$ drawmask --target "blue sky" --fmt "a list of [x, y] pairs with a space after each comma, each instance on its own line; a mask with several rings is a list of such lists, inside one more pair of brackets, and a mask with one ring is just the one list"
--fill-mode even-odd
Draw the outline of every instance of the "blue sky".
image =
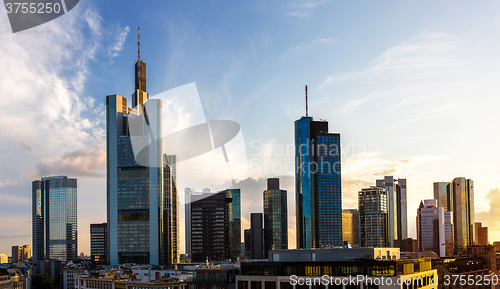
[[[51, 22], [23, 32], [12, 34], [4, 8], [0, 8], [0, 39], [3, 44], [0, 60], [6, 68], [0, 72], [0, 87], [3, 104], [0, 108], [0, 185], [0, 253], [10, 254], [10, 245], [31, 244], [31, 181], [46, 175], [62, 173], [79, 179], [79, 250], [89, 254], [89, 223], [105, 222], [105, 96], [114, 93], [129, 97], [133, 90], [133, 66], [137, 58], [137, 26], [141, 27], [141, 53], [147, 64], [148, 92], [152, 95], [195, 81], [207, 119], [227, 119], [239, 122], [246, 149], [248, 172], [239, 180], [249, 177], [261, 181], [244, 183], [243, 226], [248, 226], [248, 213], [259, 210], [264, 177], [282, 176], [289, 193], [289, 205], [293, 204], [294, 194], [291, 164], [293, 160], [293, 121], [304, 114], [304, 85], [309, 85], [309, 115], [329, 121], [330, 131], [341, 133], [343, 149], [343, 203], [345, 208], [356, 208], [356, 192], [384, 175], [408, 179], [409, 236], [415, 236], [415, 215], [420, 199], [432, 198], [432, 183], [462, 176], [475, 180], [477, 219], [490, 227], [490, 241], [500, 239], [500, 227], [495, 221], [500, 214], [493, 205], [500, 195], [498, 136], [499, 117], [500, 39], [499, 2], [474, 3], [465, 1], [150, 1], [140, 4], [136, 1], [83, 1], [69, 13]], [[220, 189], [230, 184], [225, 173], [211, 172], [201, 179], [194, 176], [192, 163], [180, 168], [179, 187]], [[292, 244], [294, 217], [293, 206], [289, 206]], [[210, 166], [210, 157], [192, 161]]]

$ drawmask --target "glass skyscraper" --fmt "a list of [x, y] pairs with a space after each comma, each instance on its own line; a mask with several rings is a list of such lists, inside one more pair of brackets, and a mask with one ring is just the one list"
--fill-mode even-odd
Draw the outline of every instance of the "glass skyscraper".
[[235, 260], [241, 253], [241, 236], [240, 189], [229, 189], [216, 193], [204, 193], [191, 195], [190, 211], [191, 245], [191, 258], [193, 262], [216, 261], [223, 261], [229, 259]]
[[433, 251], [441, 257], [452, 256], [453, 254], [453, 247], [452, 212], [444, 210], [445, 208], [437, 206], [437, 200], [433, 199], [421, 201], [417, 214], [417, 238], [419, 245], [419, 250], [423, 251], [428, 250]]
[[360, 247], [389, 247], [388, 212], [388, 199], [387, 192], [385, 189], [377, 187], [370, 187], [372, 188], [363, 189], [358, 194], [359, 225], [360, 231]]
[[267, 190], [263, 191], [264, 217], [264, 257], [267, 258], [269, 250], [277, 250], [288, 249], [288, 232], [287, 203], [287, 190], [280, 190], [279, 185], [279, 178], [271, 178], [267, 180]]
[[109, 265], [129, 263], [158, 265], [163, 264], [169, 265], [178, 260], [177, 242], [178, 238], [178, 218], [177, 193], [175, 185], [175, 157], [162, 155], [161, 120], [162, 101], [158, 99], [149, 99], [146, 90], [146, 63], [139, 58], [135, 65], [135, 91], [132, 96], [132, 107], [129, 107], [127, 98], [117, 95], [109, 95], [106, 99], [107, 173], [107, 203], [108, 247]]
[[64, 261], [77, 259], [77, 180], [63, 176], [53, 176], [44, 178], [32, 182], [32, 216], [33, 262], [41, 261], [45, 259], [56, 259]]
[[471, 246], [475, 244], [475, 228], [474, 230], [475, 222], [474, 197], [474, 185], [473, 180], [462, 177], [458, 177], [452, 181], [453, 205], [453, 219], [454, 231], [455, 253], [460, 254], [465, 252], [467, 246]]
[[340, 134], [328, 133], [328, 121], [313, 121], [312, 117], [305, 116], [295, 121], [295, 165], [296, 195], [296, 212], [297, 248], [301, 249], [330, 247], [342, 245], [342, 211], [341, 188], [341, 161]]
[[439, 207], [443, 207], [447, 211], [453, 212], [453, 237], [455, 253], [459, 254], [465, 252], [467, 246], [475, 245], [475, 221], [474, 198], [474, 185], [473, 180], [462, 177], [458, 177], [451, 182], [434, 182], [434, 197], [437, 201]]
[[386, 190], [388, 199], [388, 215], [389, 243], [393, 248], [395, 240], [404, 240], [408, 238], [407, 211], [407, 184], [406, 179], [395, 179], [391, 176], [385, 176], [384, 179], [378, 180], [376, 182], [376, 186]]

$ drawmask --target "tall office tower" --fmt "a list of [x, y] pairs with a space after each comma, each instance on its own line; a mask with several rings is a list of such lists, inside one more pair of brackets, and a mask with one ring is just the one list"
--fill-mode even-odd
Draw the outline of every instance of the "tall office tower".
[[185, 192], [185, 243], [185, 253], [189, 256], [191, 256], [191, 196], [195, 193], [194, 188], [185, 187]]
[[[115, 265], [129, 263], [159, 265], [165, 262], [163, 258], [163, 213], [164, 209], [163, 186], [164, 179], [161, 131], [161, 100], [155, 99], [149, 99], [146, 90], [146, 63], [140, 59], [140, 49], [139, 56], [135, 66], [135, 91], [132, 96], [132, 107], [128, 107], [128, 99], [118, 95], [110, 95], [106, 97], [107, 177], [107, 212], [109, 265]], [[135, 149], [143, 148], [134, 154], [132, 142]]]
[[195, 195], [191, 195], [191, 218], [191, 258], [193, 262], [216, 261], [223, 261], [229, 259], [236, 260], [241, 253], [241, 226], [240, 203], [240, 189], [228, 189], [217, 193], [204, 193]]
[[57, 259], [62, 261], [71, 260], [75, 260], [78, 258], [77, 253], [77, 180], [63, 176], [53, 176], [44, 178], [32, 182], [32, 216], [33, 262], [41, 261], [45, 259]]
[[251, 213], [250, 218], [251, 226], [250, 230], [251, 244], [251, 259], [263, 259], [263, 240], [264, 242], [263, 233], [263, 226], [262, 213]]
[[264, 219], [264, 258], [268, 257], [269, 250], [277, 250], [288, 249], [288, 229], [287, 206], [287, 190], [280, 190], [279, 185], [279, 178], [269, 178], [267, 181], [267, 190], [263, 191]]
[[488, 227], [483, 227], [481, 222], [476, 222], [475, 225], [475, 236], [476, 244], [479, 245], [488, 245]]
[[343, 237], [343, 241], [348, 243], [353, 247], [359, 247], [359, 224], [360, 220], [359, 211], [356, 209], [342, 209], [342, 219]]
[[473, 245], [475, 243], [474, 236], [475, 232], [474, 227], [475, 222], [474, 199], [474, 186], [472, 180], [461, 177], [454, 179], [452, 183], [453, 203], [453, 218], [454, 230], [455, 252], [459, 254], [465, 252], [467, 246]]
[[91, 259], [94, 264], [103, 265], [107, 265], [107, 254], [108, 256], [107, 250], [108, 246], [107, 245], [107, 223], [103, 223], [99, 224], [90, 224], [90, 237], [91, 255]]
[[360, 247], [389, 247], [388, 210], [388, 199], [387, 192], [385, 189], [377, 187], [372, 187], [370, 188], [362, 189], [358, 194], [358, 204], [360, 224]]
[[29, 245], [26, 245], [22, 246], [12, 246], [12, 263], [17, 263], [25, 261], [29, 261], [28, 260], [31, 256], [31, 249]]
[[408, 238], [407, 211], [407, 194], [406, 179], [395, 179], [391, 176], [385, 176], [384, 179], [376, 181], [376, 186], [386, 190], [388, 198], [388, 217], [389, 239], [389, 243], [392, 248], [394, 245], [394, 240], [404, 240]]
[[433, 251], [441, 257], [449, 256], [453, 255], [453, 237], [452, 212], [446, 210], [442, 207], [437, 207], [437, 199], [429, 199], [421, 202], [417, 212], [417, 237], [420, 251], [430, 250]]
[[246, 229], [245, 231], [244, 229], [244, 254], [246, 258], [250, 259], [252, 258], [252, 254], [251, 237], [251, 231], [250, 229]]
[[179, 250], [178, 246], [179, 230], [178, 197], [176, 183], [177, 183], [176, 176], [176, 155], [164, 155], [164, 177], [163, 194], [164, 198], [163, 211], [163, 255], [163, 264], [168, 265], [179, 263]]
[[[186, 187], [185, 190], [185, 243], [186, 249], [185, 251], [188, 256], [191, 256], [191, 204], [192, 196], [198, 196], [204, 194], [207, 196], [212, 192], [209, 188], [205, 188], [200, 192], [195, 192], [195, 189], [193, 188]], [[201, 199], [198, 197], [193, 198], [196, 200]]]
[[296, 232], [297, 248], [303, 249], [329, 247], [342, 245], [342, 211], [341, 188], [341, 164], [340, 133], [328, 133], [328, 121], [313, 121], [312, 117], [306, 116], [295, 121], [295, 170], [296, 192]]
[[436, 182], [432, 185], [434, 185], [434, 197], [437, 201], [437, 205], [438, 207], [442, 207], [447, 211], [453, 211], [453, 203], [452, 184], [449, 182]]

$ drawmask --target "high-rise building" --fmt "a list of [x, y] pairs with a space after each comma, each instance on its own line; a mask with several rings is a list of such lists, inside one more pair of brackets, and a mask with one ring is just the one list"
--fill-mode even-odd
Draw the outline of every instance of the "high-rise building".
[[241, 253], [241, 224], [240, 201], [240, 189], [228, 189], [217, 193], [203, 193], [195, 195], [191, 195], [191, 204], [190, 209], [191, 215], [190, 219], [191, 227], [191, 259], [193, 262], [216, 261], [221, 261], [230, 259], [235, 260]]
[[388, 213], [388, 201], [387, 192], [385, 189], [377, 187], [372, 187], [370, 188], [362, 189], [358, 194], [358, 204], [360, 224], [360, 247], [389, 247]]
[[359, 211], [356, 209], [342, 209], [342, 219], [343, 237], [343, 241], [348, 243], [353, 247], [358, 247], [360, 243], [359, 242], [359, 224], [360, 220]]
[[250, 227], [251, 249], [251, 259], [263, 259], [263, 226], [262, 213], [251, 213], [250, 217], [251, 229]]
[[340, 133], [328, 133], [328, 121], [313, 121], [312, 117], [306, 116], [295, 121], [295, 170], [296, 192], [296, 234], [297, 248], [303, 249], [329, 247], [342, 245], [342, 209], [341, 186], [341, 162]]
[[4, 254], [0, 254], [0, 264], [4, 264], [8, 263], [8, 259], [9, 259], [7, 255]]
[[25, 261], [28, 261], [29, 258], [31, 258], [31, 249], [29, 245], [26, 245], [22, 246], [12, 246], [12, 263], [17, 263]]
[[132, 96], [132, 106], [129, 107], [127, 98], [117, 95], [110, 95], [106, 97], [107, 177], [107, 212], [109, 265], [115, 265], [129, 263], [158, 265], [163, 264], [169, 264], [169, 260], [165, 260], [163, 243], [165, 239], [163, 222], [164, 204], [164, 158], [162, 154], [161, 121], [161, 112], [162, 102], [158, 99], [148, 99], [148, 94], [146, 88], [146, 63], [140, 59], [140, 52], [135, 67], [135, 90]]
[[90, 224], [90, 237], [91, 255], [91, 259], [94, 264], [103, 265], [107, 264], [107, 259], [108, 254], [107, 249], [108, 249], [107, 240], [107, 223], [103, 223], [99, 224]]
[[479, 245], [488, 245], [488, 227], [483, 227], [481, 222], [476, 222], [475, 225], [475, 235], [476, 244]]
[[53, 176], [44, 178], [32, 182], [32, 223], [33, 261], [35, 262], [46, 259], [55, 259], [63, 261], [70, 260], [75, 260], [78, 258], [77, 247], [77, 180], [63, 176]]
[[[204, 188], [201, 192], [195, 192], [195, 189], [193, 188], [186, 187], [185, 190], [185, 243], [186, 249], [185, 251], [188, 256], [191, 256], [191, 204], [192, 196], [199, 196], [203, 194], [210, 194], [211, 192], [212, 191], [208, 188]], [[195, 200], [199, 199], [199, 197], [194, 197]]]
[[442, 207], [437, 207], [437, 199], [429, 199], [421, 202], [417, 212], [417, 238], [419, 246], [418, 245], [420, 251], [424, 251], [429, 250], [434, 252], [441, 257], [452, 256], [454, 251], [453, 244], [453, 235], [452, 212], [446, 210]]
[[176, 173], [176, 155], [164, 155], [164, 179], [163, 194], [164, 198], [163, 211], [163, 244], [164, 264], [170, 265], [171, 264], [175, 264], [179, 262], [179, 249], [178, 245], [179, 233], [178, 196], [176, 184], [177, 184]]
[[279, 186], [279, 178], [269, 178], [267, 181], [267, 190], [263, 191], [264, 219], [264, 257], [267, 258], [269, 250], [277, 250], [288, 249], [288, 229], [287, 206], [287, 190], [281, 190]]
[[454, 231], [455, 253], [461, 253], [465, 252], [467, 246], [472, 246], [475, 242], [474, 238], [475, 233], [474, 226], [475, 222], [474, 199], [474, 188], [473, 181], [469, 179], [465, 179], [464, 177], [454, 178], [452, 183], [453, 203], [453, 217]]
[[452, 186], [450, 182], [435, 182], [434, 185], [434, 197], [437, 201], [437, 205], [438, 207], [442, 207], [447, 211], [453, 211], [453, 201]]
[[406, 179], [395, 179], [391, 176], [385, 176], [384, 179], [378, 180], [375, 182], [377, 187], [385, 189], [387, 193], [388, 203], [388, 219], [389, 241], [390, 246], [394, 247], [394, 240], [403, 240], [408, 238], [407, 211], [407, 194]]

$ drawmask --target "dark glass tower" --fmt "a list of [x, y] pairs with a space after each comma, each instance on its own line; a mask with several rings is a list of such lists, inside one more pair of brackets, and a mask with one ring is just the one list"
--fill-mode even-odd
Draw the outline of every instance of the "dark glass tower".
[[264, 257], [267, 258], [269, 250], [275, 250], [288, 249], [288, 233], [287, 226], [288, 228], [287, 209], [287, 190], [280, 190], [279, 185], [279, 178], [271, 178], [267, 180], [267, 190], [263, 191], [264, 205]]
[[191, 226], [191, 253], [193, 262], [203, 262], [207, 260], [212, 261], [223, 261], [229, 259], [235, 260], [241, 253], [241, 234], [240, 199], [240, 189], [229, 189], [216, 193], [207, 193], [192, 195], [190, 208], [191, 216], [190, 220]]
[[341, 164], [340, 133], [328, 133], [328, 121], [313, 121], [312, 117], [305, 116], [295, 122], [295, 145], [296, 151], [295, 155], [296, 183], [296, 212], [297, 248], [301, 249], [312, 248], [318, 248], [342, 245], [342, 211], [341, 188]]
[[388, 198], [386, 189], [375, 187], [371, 188], [363, 189], [358, 194], [358, 200], [360, 235], [360, 247], [389, 247], [388, 210]]
[[102, 223], [100, 224], [90, 224], [90, 235], [91, 255], [91, 259], [94, 264], [105, 265], [107, 262], [107, 223]]
[[163, 194], [164, 198], [163, 223], [163, 244], [164, 248], [163, 252], [164, 256], [163, 259], [163, 264], [169, 265], [179, 263], [179, 257], [178, 243], [179, 227], [178, 202], [178, 197], [176, 183], [177, 183], [176, 174], [176, 155], [164, 155], [164, 179]]
[[77, 259], [77, 180], [69, 178], [65, 176], [55, 176], [51, 177], [47, 177], [32, 182], [32, 216], [33, 232], [32, 236], [33, 240], [33, 261], [35, 262], [47, 259], [56, 259], [64, 261]]

